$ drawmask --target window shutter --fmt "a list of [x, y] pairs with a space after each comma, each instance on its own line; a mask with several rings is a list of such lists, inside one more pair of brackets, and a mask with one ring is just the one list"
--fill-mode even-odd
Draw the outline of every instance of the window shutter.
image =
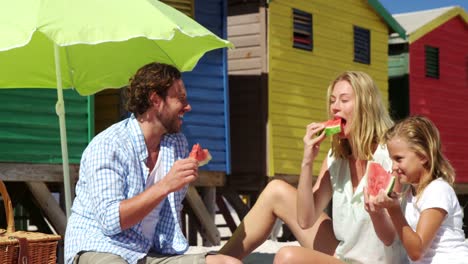
[[356, 26], [354, 26], [354, 61], [357, 62], [366, 64], [370, 64], [370, 30]]
[[427, 46], [425, 46], [425, 57], [426, 77], [439, 79], [439, 49], [435, 47]]
[[310, 51], [313, 49], [312, 26], [312, 14], [297, 9], [293, 9], [293, 47], [295, 48], [302, 49]]

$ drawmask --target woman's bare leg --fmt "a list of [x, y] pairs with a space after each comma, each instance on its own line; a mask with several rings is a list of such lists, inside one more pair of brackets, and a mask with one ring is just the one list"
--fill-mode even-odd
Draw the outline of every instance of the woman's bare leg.
[[[227, 243], [221, 248], [220, 253], [242, 259], [250, 253], [267, 239], [275, 222], [276, 218], [280, 218], [291, 230], [302, 246], [312, 249], [320, 250], [332, 256], [338, 243], [334, 236], [331, 221], [325, 214], [319, 218], [314, 226], [305, 230], [299, 227], [297, 220], [296, 197], [297, 193], [296, 189], [286, 182], [279, 180], [272, 180], [262, 192], [254, 205], [238, 227]], [[314, 245], [314, 241], [317, 234], [319, 235], [320, 241]]]
[[306, 264], [310, 263], [319, 264], [317, 263], [324, 264], [343, 264], [343, 262], [336, 258], [327, 254], [318, 251], [303, 247], [291, 246], [287, 246], [280, 249], [275, 256], [273, 263], [276, 264], [285, 264], [289, 263], [300, 264]]

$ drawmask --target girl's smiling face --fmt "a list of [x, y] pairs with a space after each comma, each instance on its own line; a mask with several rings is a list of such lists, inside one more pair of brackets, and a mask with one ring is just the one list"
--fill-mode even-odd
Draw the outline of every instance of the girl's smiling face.
[[426, 168], [424, 166], [427, 162], [426, 157], [420, 155], [413, 150], [406, 140], [397, 136], [392, 138], [387, 142], [387, 146], [393, 163], [392, 171], [396, 173], [402, 183], [417, 185], [424, 174], [428, 173]]
[[352, 122], [353, 115], [355, 104], [355, 94], [353, 89], [348, 81], [343, 80], [336, 83], [333, 88], [330, 98], [330, 111], [332, 116], [336, 118], [342, 118], [344, 125], [343, 124], [344, 130], [340, 133], [340, 137], [344, 138], [348, 138], [350, 131], [350, 125]]

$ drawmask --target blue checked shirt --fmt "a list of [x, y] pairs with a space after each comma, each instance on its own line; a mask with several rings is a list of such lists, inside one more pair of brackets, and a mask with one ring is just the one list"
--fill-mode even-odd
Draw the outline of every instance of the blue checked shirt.
[[[149, 253], [150, 247], [160, 254], [182, 254], [188, 249], [188, 244], [181, 231], [180, 224], [180, 214], [187, 187], [171, 194], [161, 202], [164, 203], [160, 212], [160, 219], [156, 227], [155, 234], [152, 241], [147, 240], [142, 232], [141, 222], [125, 231], [120, 228], [119, 206], [120, 202], [135, 196], [145, 190], [146, 180], [150, 172], [146, 165], [148, 153], [142, 132], [134, 115], [110, 127], [95, 137], [84, 151], [80, 165], [79, 180], [76, 187], [76, 196], [72, 208], [72, 212], [67, 224], [65, 239], [65, 257], [66, 263], [72, 263], [75, 255], [81, 251], [88, 251], [107, 252], [122, 256], [129, 263], [135, 263]], [[163, 136], [160, 146], [160, 152], [165, 176], [175, 161], [187, 157], [188, 153], [187, 141], [184, 135], [180, 133]]]

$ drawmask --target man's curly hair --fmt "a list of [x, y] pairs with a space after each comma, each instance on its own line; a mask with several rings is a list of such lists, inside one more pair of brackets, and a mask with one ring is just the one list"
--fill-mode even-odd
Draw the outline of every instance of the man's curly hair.
[[141, 67], [130, 80], [129, 84], [125, 90], [126, 104], [125, 103], [126, 110], [133, 113], [137, 116], [146, 112], [150, 106], [150, 102], [149, 98], [152, 92], [157, 92], [155, 93], [165, 100], [169, 89], [176, 80], [181, 78], [181, 74], [179, 70], [173, 66], [166, 64], [153, 62]]

